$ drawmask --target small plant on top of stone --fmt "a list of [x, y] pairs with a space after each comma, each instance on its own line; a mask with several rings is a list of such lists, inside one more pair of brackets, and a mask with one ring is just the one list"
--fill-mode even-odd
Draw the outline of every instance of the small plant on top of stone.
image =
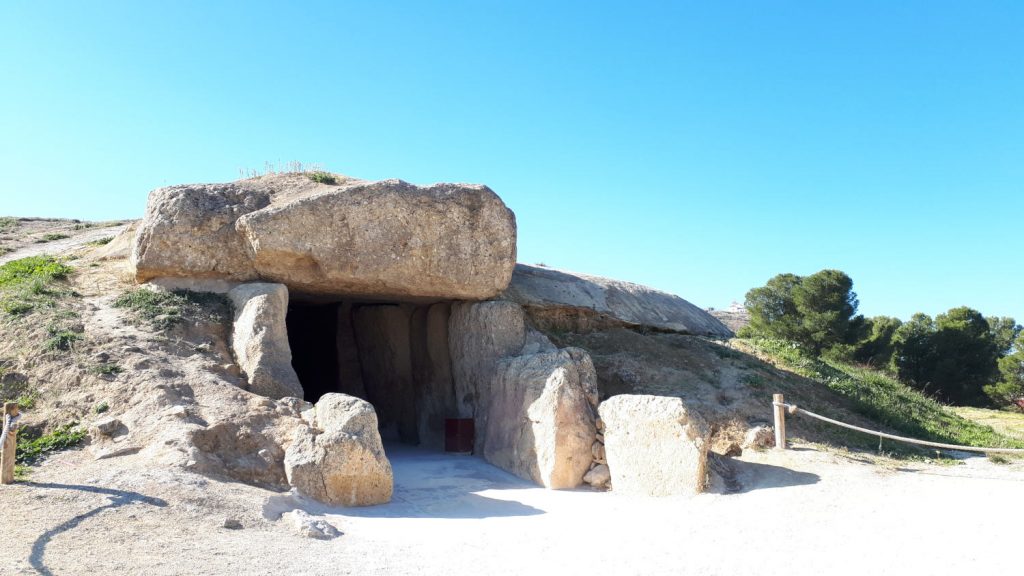
[[337, 178], [332, 174], [328, 172], [324, 171], [316, 171], [308, 173], [308, 175], [311, 180], [318, 183], [332, 185], [337, 184]]
[[137, 288], [125, 292], [115, 300], [114, 307], [130, 309], [139, 321], [161, 331], [169, 329], [186, 318], [193, 320], [203, 320], [222, 323], [231, 319], [232, 305], [224, 295], [202, 292], [195, 292], [187, 290], [176, 290], [171, 292], [151, 290], [144, 288]]

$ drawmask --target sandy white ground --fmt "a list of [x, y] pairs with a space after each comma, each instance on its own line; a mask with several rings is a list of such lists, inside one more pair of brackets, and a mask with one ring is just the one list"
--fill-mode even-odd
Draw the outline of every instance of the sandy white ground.
[[[366, 509], [325, 509], [273, 492], [177, 472], [147, 470], [131, 457], [95, 462], [85, 450], [60, 454], [35, 471], [31, 483], [0, 488], [0, 574], [302, 574], [725, 574], [1005, 574], [1018, 573], [1024, 466], [997, 465], [979, 457], [959, 466], [909, 465], [896, 469], [811, 449], [747, 454], [734, 462], [741, 487], [737, 493], [710, 493], [691, 498], [645, 499], [588, 491], [548, 491], [532, 486], [473, 457], [448, 456], [400, 446], [390, 446], [397, 486], [393, 503]], [[331, 542], [296, 536], [277, 515], [301, 504], [345, 533]], [[227, 516], [242, 521], [242, 531], [220, 527]]]

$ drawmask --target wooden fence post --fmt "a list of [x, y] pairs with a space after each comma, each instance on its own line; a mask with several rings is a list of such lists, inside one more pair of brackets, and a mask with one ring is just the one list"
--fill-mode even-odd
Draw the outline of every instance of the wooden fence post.
[[775, 448], [781, 450], [786, 450], [785, 410], [784, 401], [784, 394], [773, 394], [774, 421], [775, 441]]
[[16, 449], [16, 442], [17, 424], [19, 417], [19, 407], [17, 403], [8, 402], [3, 404], [3, 413], [0, 417], [0, 424], [2, 428], [0, 436], [0, 484], [11, 484], [14, 480]]

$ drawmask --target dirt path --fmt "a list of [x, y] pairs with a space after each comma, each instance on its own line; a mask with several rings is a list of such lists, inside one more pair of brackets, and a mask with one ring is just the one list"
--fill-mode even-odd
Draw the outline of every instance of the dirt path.
[[116, 236], [126, 228], [127, 224], [118, 225], [87, 229], [76, 231], [69, 229], [60, 231], [67, 233], [70, 237], [46, 242], [24, 244], [12, 251], [0, 256], [0, 264], [26, 257], [46, 254], [50, 255], [67, 253], [95, 241]]
[[[996, 465], [980, 457], [960, 466], [908, 465], [892, 469], [806, 448], [785, 452], [751, 453], [734, 462], [741, 487], [736, 494], [709, 493], [692, 498], [644, 499], [587, 491], [547, 491], [530, 485], [473, 457], [456, 457], [390, 445], [397, 485], [393, 503], [365, 509], [330, 509], [306, 504], [305, 508], [345, 533], [331, 542], [298, 537], [277, 516], [301, 504], [290, 497], [234, 483], [223, 483], [184, 473], [146, 469], [131, 457], [95, 462], [83, 451], [60, 454], [33, 473], [33, 483], [0, 488], [0, 524], [4, 527], [0, 574], [298, 574], [723, 574], [936, 574], [1009, 573], [1015, 571], [1021, 508], [1017, 504], [1024, 485], [1024, 464]], [[220, 527], [227, 516], [241, 521], [245, 529], [230, 530]]]

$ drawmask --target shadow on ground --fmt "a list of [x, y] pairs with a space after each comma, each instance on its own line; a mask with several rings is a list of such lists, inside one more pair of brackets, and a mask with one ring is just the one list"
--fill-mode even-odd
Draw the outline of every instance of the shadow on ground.
[[95, 507], [87, 512], [80, 514], [45, 532], [36, 539], [32, 546], [29, 563], [37, 572], [45, 576], [52, 576], [53, 572], [44, 564], [45, 547], [54, 537], [75, 528], [84, 521], [107, 510], [134, 504], [145, 504], [163, 508], [168, 504], [163, 500], [143, 495], [135, 492], [104, 488], [95, 486], [48, 483], [25, 482], [24, 485], [33, 488], [71, 490], [104, 495], [109, 498], [108, 504]]
[[392, 501], [382, 505], [358, 508], [327, 507], [289, 494], [270, 498], [264, 508], [264, 518], [277, 519], [282, 514], [299, 507], [312, 514], [326, 514], [373, 518], [426, 518], [475, 519], [540, 515], [546, 511], [522, 503], [514, 499], [514, 491], [540, 489], [533, 484], [488, 464], [479, 457], [454, 455], [431, 451], [405, 445], [388, 443], [385, 447], [394, 473], [394, 490]]
[[820, 476], [813, 473], [796, 471], [779, 466], [749, 462], [718, 456], [709, 456], [709, 465], [713, 473], [720, 478], [722, 482], [713, 482], [708, 491], [712, 493], [725, 494], [738, 494], [747, 493], [757, 490], [808, 485], [814, 484], [820, 481]]

